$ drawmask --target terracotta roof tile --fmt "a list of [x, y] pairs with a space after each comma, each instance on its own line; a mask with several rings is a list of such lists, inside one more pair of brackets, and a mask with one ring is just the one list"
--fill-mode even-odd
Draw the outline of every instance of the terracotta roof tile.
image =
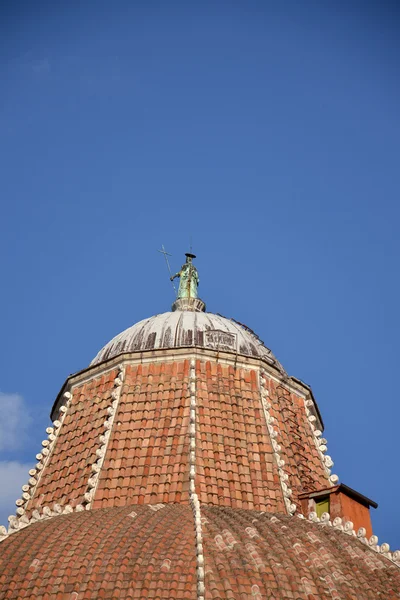
[[313, 524], [303, 519], [281, 515], [273, 516], [255, 511], [234, 510], [207, 506], [202, 506], [206, 588], [210, 598], [216, 599], [233, 598], [292, 598], [296, 600], [327, 600], [332, 598], [354, 600], [384, 598], [397, 598], [400, 593], [400, 570], [386, 559], [363, 545], [356, 539], [330, 527]]
[[[0, 569], [0, 600], [11, 598], [36, 600], [66, 598], [75, 600], [104, 598], [139, 599], [197, 599], [196, 554], [195, 530], [192, 509], [188, 505], [168, 504], [164, 505], [136, 505], [78, 512], [58, 516], [31, 524], [1, 542]], [[354, 537], [332, 527], [285, 515], [273, 515], [262, 512], [201, 505], [201, 513], [205, 582], [205, 598], [215, 600], [236, 599], [349, 600], [393, 600], [400, 595], [400, 569]]]
[[191, 511], [188, 506], [169, 505], [155, 511], [146, 506], [103, 509], [69, 514], [33, 524], [12, 536], [2, 543], [0, 561], [0, 598], [46, 598], [72, 598], [75, 593], [77, 600], [83, 598], [196, 598], [195, 556], [193, 538], [193, 524]]
[[[33, 512], [35, 520], [52, 514], [49, 506], [88, 503], [87, 510], [48, 518], [25, 527], [0, 542], [0, 599], [17, 598], [79, 600], [83, 598], [158, 598], [247, 599], [338, 600], [395, 599], [400, 593], [399, 567], [350, 536], [331, 527], [284, 515], [303, 491], [330, 486], [322, 452], [318, 450], [305, 401], [289, 390], [284, 382], [278, 386], [265, 371], [261, 380], [257, 369], [230, 366], [209, 360], [178, 360], [166, 363], [157, 362], [116, 368], [73, 388], [72, 398], [66, 393], [68, 407], [23, 518], [29, 517], [35, 507], [47, 506], [42, 515]], [[200, 589], [205, 580], [205, 597]]]
[[174, 363], [131, 366], [126, 368], [124, 387], [121, 395], [94, 502], [94, 508], [110, 506], [113, 501], [118, 505], [130, 503], [188, 502], [188, 460], [189, 448], [188, 427], [189, 421], [188, 360]]
[[91, 465], [96, 461], [96, 451], [100, 447], [99, 436], [104, 432], [103, 425], [108, 415], [107, 409], [111, 402], [111, 393], [114, 380], [118, 372], [114, 370], [74, 389], [70, 405], [68, 409], [51, 453], [47, 460], [31, 499], [27, 505], [27, 513], [38, 507], [56, 503], [76, 505], [82, 502], [83, 498], [91, 472]]
[[281, 447], [280, 454], [285, 463], [284, 471], [289, 475], [290, 486], [293, 492], [292, 500], [300, 507], [298, 495], [304, 491], [320, 489], [330, 485], [324, 465], [316, 447], [313, 434], [305, 412], [304, 399], [291, 392], [268, 377], [263, 377], [269, 391], [270, 414], [276, 421], [276, 428], [278, 432], [277, 440]]
[[[119, 370], [114, 369], [73, 388], [73, 396], [58, 435], [27, 508], [28, 517], [34, 508], [57, 503], [75, 506], [83, 502], [97, 460], [100, 469], [94, 488], [94, 508], [120, 506], [130, 503], [189, 502], [189, 429], [190, 409], [189, 364], [188, 359], [165, 363], [151, 363], [127, 366], [115, 413], [111, 413]], [[270, 407], [266, 413], [258, 379], [259, 371], [223, 365], [212, 360], [196, 361], [196, 486], [201, 502], [239, 508], [286, 512], [282, 489], [284, 475], [292, 494], [290, 501], [301, 507], [297, 496], [306, 490], [323, 488], [330, 485], [322, 457], [317, 448], [303, 400], [264, 374]], [[100, 441], [106, 432], [105, 423], [113, 414], [109, 439]], [[265, 417], [274, 419], [273, 426], [277, 437], [272, 439]], [[278, 458], [284, 459], [283, 475], [277, 463]], [[104, 460], [99, 458], [100, 447], [104, 448]], [[277, 442], [280, 448], [278, 456], [275, 451]]]
[[240, 508], [259, 509], [279, 512], [284, 510], [283, 497], [280, 492], [271, 494], [269, 483], [278, 478], [278, 472], [262, 408], [256, 373], [252, 371], [225, 366], [210, 361], [204, 362], [197, 361], [197, 400], [198, 406], [197, 429], [197, 487], [200, 500], [204, 503], [219, 504], [223, 497], [223, 504]]

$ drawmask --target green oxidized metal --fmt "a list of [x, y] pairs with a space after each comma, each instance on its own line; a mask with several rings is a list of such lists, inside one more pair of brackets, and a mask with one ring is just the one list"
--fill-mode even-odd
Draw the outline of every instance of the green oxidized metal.
[[199, 277], [198, 272], [192, 261], [192, 259], [197, 257], [190, 253], [186, 253], [186, 263], [182, 266], [180, 271], [171, 277], [171, 281], [178, 277], [180, 278], [179, 291], [178, 289], [177, 299], [186, 298], [198, 298], [198, 293], [197, 289], [199, 284]]

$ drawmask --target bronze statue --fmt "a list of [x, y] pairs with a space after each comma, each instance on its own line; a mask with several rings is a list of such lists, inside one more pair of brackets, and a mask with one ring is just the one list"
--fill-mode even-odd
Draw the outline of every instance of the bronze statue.
[[192, 259], [197, 257], [194, 254], [186, 253], [186, 263], [182, 266], [180, 271], [174, 275], [170, 277], [171, 282], [178, 277], [180, 278], [179, 291], [178, 289], [177, 299], [184, 298], [198, 298], [197, 290], [199, 283], [199, 277], [197, 269], [192, 263]]

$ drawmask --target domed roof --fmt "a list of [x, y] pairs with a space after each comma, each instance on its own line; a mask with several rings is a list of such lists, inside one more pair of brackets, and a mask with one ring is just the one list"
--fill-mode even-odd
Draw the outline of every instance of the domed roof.
[[192, 311], [179, 310], [174, 312], [166, 312], [138, 322], [115, 337], [103, 347], [94, 359], [90, 365], [94, 365], [123, 353], [149, 350], [188, 347], [198, 347], [235, 353], [241, 355], [264, 359], [268, 362], [282, 368], [272, 353], [250, 329], [235, 321], [216, 314]]
[[0, 566], [0, 598], [39, 599], [65, 598], [69, 600], [92, 599], [187, 599], [208, 598], [250, 598], [260, 600], [265, 598], [307, 600], [396, 599], [400, 592], [400, 571], [398, 566], [357, 539], [332, 527], [297, 518], [254, 511], [201, 506], [202, 523], [204, 591], [197, 589], [199, 558], [196, 554], [194, 518], [191, 506], [182, 504], [156, 504], [106, 508], [65, 514], [33, 523], [1, 541]]

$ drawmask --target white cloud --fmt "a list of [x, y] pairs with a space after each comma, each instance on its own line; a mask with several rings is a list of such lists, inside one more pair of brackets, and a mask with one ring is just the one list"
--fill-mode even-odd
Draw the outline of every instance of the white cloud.
[[26, 437], [27, 429], [31, 420], [22, 396], [16, 393], [8, 394], [0, 392], [0, 410], [2, 416], [0, 420], [0, 450], [12, 451], [22, 447]]
[[32, 468], [32, 465], [22, 464], [16, 461], [0, 461], [0, 523], [8, 527], [8, 515], [15, 514], [16, 508], [15, 501], [21, 497], [22, 490], [21, 492], [22, 485], [26, 484], [29, 478], [28, 470]]

